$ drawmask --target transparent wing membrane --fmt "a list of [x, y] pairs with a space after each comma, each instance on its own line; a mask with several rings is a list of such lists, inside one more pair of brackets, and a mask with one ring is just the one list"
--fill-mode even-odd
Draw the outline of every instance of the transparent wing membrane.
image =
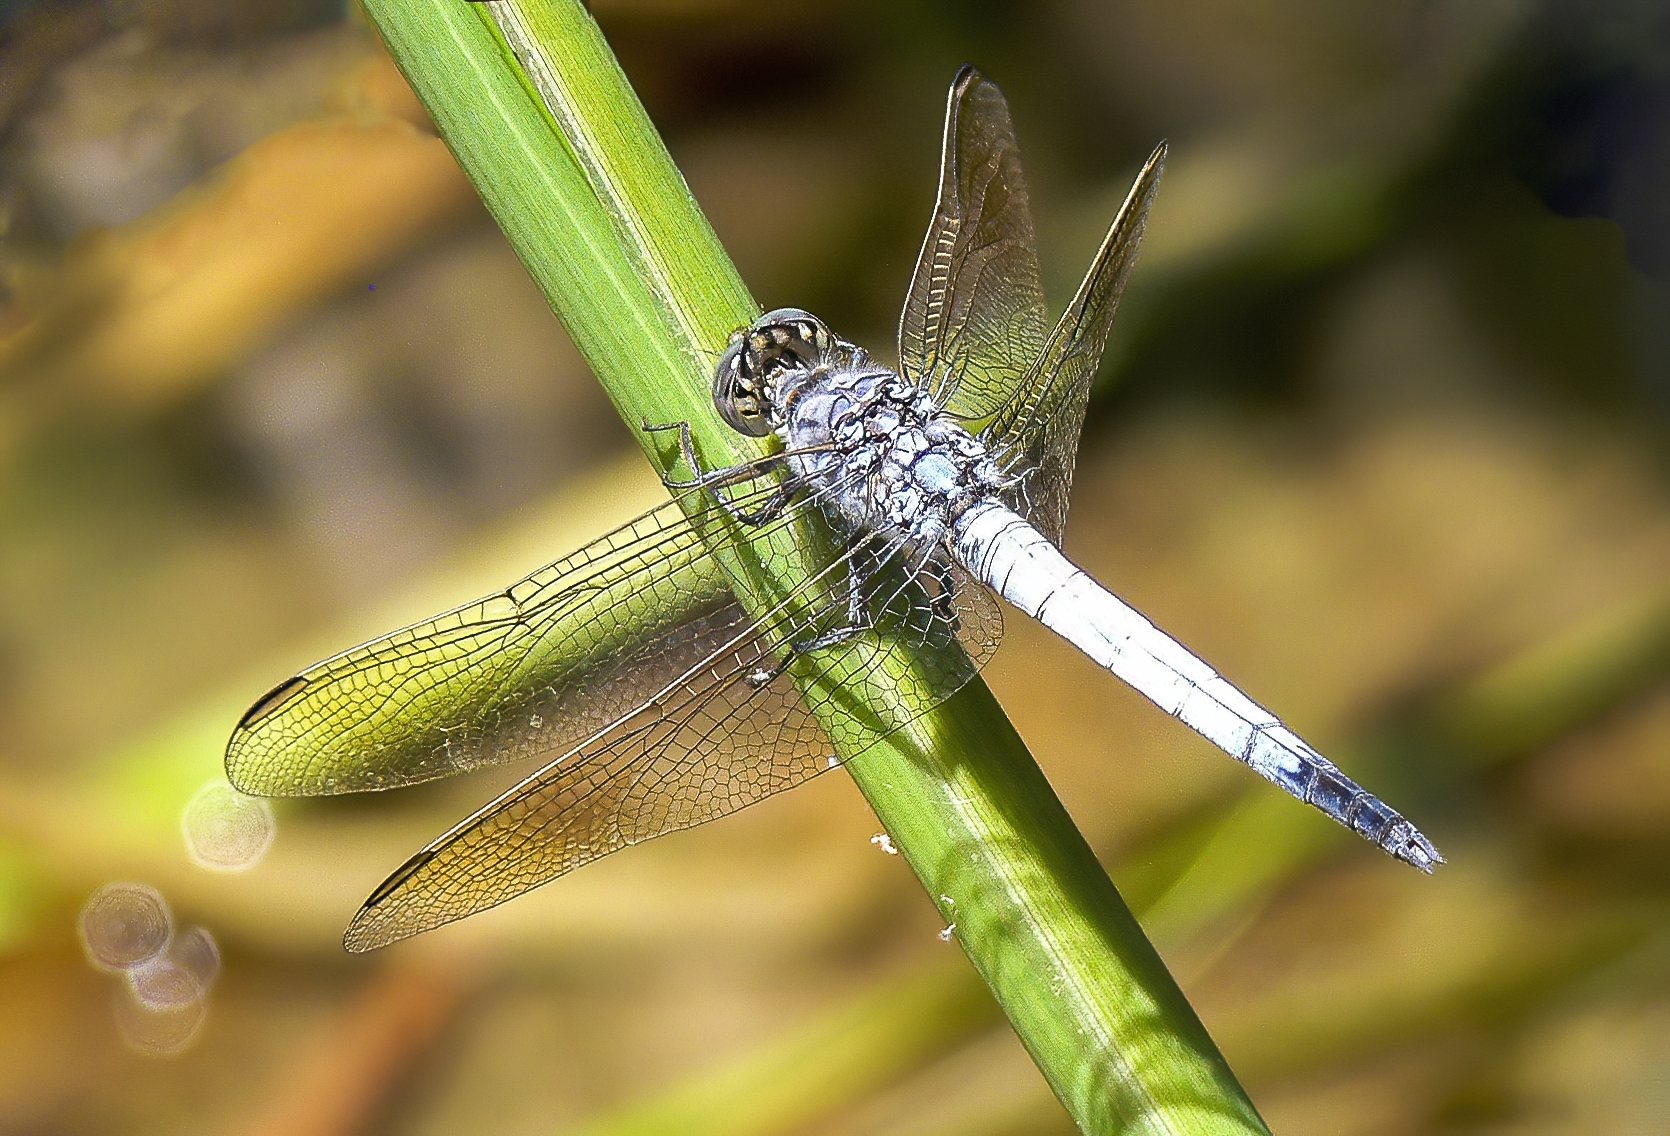
[[948, 99], [938, 197], [901, 317], [898, 346], [905, 375], [928, 390], [941, 408], [973, 424], [985, 420], [1011, 397], [1015, 381], [1036, 359], [1044, 341], [1047, 318], [1029, 199], [1009, 111], [1000, 89], [967, 65], [955, 77]]
[[320, 795], [392, 788], [566, 748], [632, 708], [711, 652], [735, 601], [727, 579], [677, 505], [670, 502], [500, 592], [323, 661], [283, 684], [246, 714], [230, 741], [226, 757], [227, 775], [240, 790], [266, 795]]
[[1149, 157], [1115, 219], [1076, 295], [1062, 314], [1040, 352], [1000, 407], [995, 409], [983, 437], [1000, 466], [1019, 478], [1006, 502], [1059, 546], [1064, 532], [1075, 459], [1091, 390], [1122, 292], [1133, 265], [1167, 152], [1163, 142]]
[[1028, 194], [1010, 114], [1000, 89], [967, 65], [957, 75], [948, 98], [938, 198], [901, 317], [898, 351], [907, 376], [927, 387], [941, 407], [977, 428], [999, 464], [1018, 478], [1006, 502], [1059, 545], [1063, 534], [1076, 452], [1091, 388], [1123, 289], [1134, 261], [1165, 155], [1163, 144], [1150, 155], [1071, 303], [1046, 338], [1046, 312]]
[[[978, 664], [967, 658], [938, 670], [915, 666], [925, 648], [941, 652], [952, 629], [931, 598], [910, 585], [875, 595], [877, 628], [782, 663], [781, 643], [808, 641], [840, 625], [829, 606], [797, 618], [787, 614], [788, 604], [757, 621], [734, 609], [727, 624], [736, 633], [706, 659], [637, 709], [520, 783], [412, 858], [373, 894], [349, 927], [344, 943], [353, 951], [373, 949], [506, 901], [611, 851], [719, 817], [803, 782], [839, 763], [830, 733], [851, 741], [861, 729], [880, 734], [914, 718], [969, 680]], [[914, 669], [913, 696], [878, 720], [839, 710], [826, 699], [877, 670]], [[797, 691], [795, 677], [801, 660], [818, 670], [809, 698]], [[827, 730], [813, 711], [823, 709]], [[985, 597], [977, 585], [968, 594]]]
[[351, 950], [371, 949], [499, 904], [597, 857], [642, 840], [721, 816], [803, 781], [828, 768], [833, 745], [801, 699], [786, 671], [779, 671], [775, 640], [735, 606], [727, 615], [732, 637], [698, 666], [595, 737], [533, 775], [421, 851], [377, 890], [351, 924], [344, 941]]

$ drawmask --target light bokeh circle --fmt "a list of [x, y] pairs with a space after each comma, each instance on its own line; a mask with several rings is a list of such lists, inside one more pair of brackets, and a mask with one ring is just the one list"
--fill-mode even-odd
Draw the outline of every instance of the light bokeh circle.
[[210, 870], [233, 872], [247, 870], [260, 860], [272, 843], [276, 823], [271, 807], [265, 800], [240, 793], [224, 781], [217, 779], [206, 784], [193, 795], [182, 812], [182, 831], [189, 855], [195, 863]]
[[94, 892], [81, 910], [79, 928], [84, 947], [94, 965], [110, 971], [125, 971], [157, 957], [168, 947], [172, 934], [172, 919], [167, 903], [156, 889], [139, 883], [119, 882], [105, 885]]
[[173, 1005], [153, 1006], [140, 999], [129, 984], [124, 984], [115, 991], [113, 1008], [117, 1026], [122, 1038], [130, 1048], [148, 1055], [162, 1057], [181, 1053], [195, 1041], [205, 1021], [207, 1010], [205, 999], [201, 996]]
[[127, 982], [134, 998], [147, 1009], [161, 1011], [182, 1007], [202, 1000], [207, 988], [199, 977], [167, 955], [163, 955], [126, 971]]

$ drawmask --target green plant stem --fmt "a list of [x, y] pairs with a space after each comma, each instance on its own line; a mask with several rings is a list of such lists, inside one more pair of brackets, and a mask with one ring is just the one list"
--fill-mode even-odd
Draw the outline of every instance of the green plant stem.
[[[684, 185], [595, 24], [576, 0], [507, 0], [480, 6], [453, 0], [365, 0], [365, 9], [485, 201], [629, 425], [688, 420], [707, 465], [729, 464], [763, 452], [716, 421], [708, 396], [709, 371], [728, 334], [758, 311]], [[943, 913], [1059, 1097], [1085, 1132], [1264, 1132], [1252, 1106], [984, 684], [976, 679], [945, 704], [886, 737], [847, 738], [832, 728], [851, 774]], [[885, 673], [844, 684], [839, 696], [877, 706], [913, 680], [909, 673]], [[644, 434], [640, 440], [664, 474], [677, 458], [668, 438]], [[734, 582], [747, 603], [751, 583], [738, 572]]]

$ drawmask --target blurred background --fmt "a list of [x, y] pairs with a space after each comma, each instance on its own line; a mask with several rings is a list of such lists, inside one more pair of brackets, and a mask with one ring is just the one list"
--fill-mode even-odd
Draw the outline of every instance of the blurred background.
[[[1424, 879], [1286, 799], [1018, 616], [988, 678], [1267, 1118], [1279, 1133], [1658, 1133], [1670, 1127], [1670, 61], [1670, 9], [1652, 0], [1073, 0], [892, 4], [870, 0], [595, 0], [591, 7], [760, 303], [805, 306], [885, 356], [931, 203], [944, 87], [970, 59], [1007, 89], [1027, 162], [1052, 298], [1069, 295], [1146, 151], [1168, 137], [1173, 154], [1084, 440], [1067, 550], [1429, 831], [1451, 863]], [[358, 14], [339, 0], [3, 0], [0, 53], [0, 1133], [1060, 1133], [1071, 1127], [901, 861], [870, 843], [876, 821], [842, 773], [710, 826], [630, 850], [491, 913], [367, 958], [342, 953], [340, 930], [383, 875], [497, 789], [489, 775], [368, 799], [279, 803], [273, 850], [245, 874], [212, 873], [186, 856], [180, 819], [247, 703], [301, 664], [504, 584], [659, 500], [646, 464]], [[121, 880], [145, 884], [219, 946], [221, 974], [182, 1032], [147, 1035], [121, 978], [91, 966], [76, 927], [89, 894]]]

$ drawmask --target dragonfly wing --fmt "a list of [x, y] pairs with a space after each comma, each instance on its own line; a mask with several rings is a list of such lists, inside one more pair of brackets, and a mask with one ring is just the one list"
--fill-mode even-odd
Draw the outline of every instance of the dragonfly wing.
[[[736, 634], [742, 618], [726, 577], [679, 503], [669, 502], [498, 593], [319, 662], [277, 687], [246, 713], [227, 745], [226, 770], [234, 786], [260, 795], [325, 795], [405, 786], [497, 763], [560, 752], [635, 708]], [[775, 492], [775, 481], [744, 492], [744, 498]]]
[[784, 671], [759, 684], [777, 662], [771, 637], [755, 632], [738, 636], [727, 649], [673, 683], [658, 696], [593, 739], [534, 774], [418, 853], [376, 890], [350, 924], [344, 942], [353, 952], [373, 949], [502, 903], [611, 851], [721, 816], [804, 781], [830, 767], [831, 744]]
[[1006, 502], [1059, 546], [1064, 529], [1075, 458], [1090, 392], [1120, 298], [1135, 259], [1167, 150], [1163, 142], [1149, 157], [1115, 219], [1081, 286], [1016, 389], [991, 419], [982, 436], [999, 465], [1018, 479]]
[[1001, 89], [966, 64], [955, 78], [948, 97], [938, 198], [901, 316], [898, 350], [905, 375], [933, 394], [940, 407], [966, 420], [984, 420], [1002, 404], [1044, 343], [1047, 319], [1029, 199], [1009, 111]]
[[[980, 602], [996, 610], [986, 590], [973, 583], [959, 591], [980, 597], [973, 605], [933, 592], [904, 550], [879, 548], [874, 540], [860, 541], [764, 616], [749, 621], [738, 606], [717, 622], [739, 630], [652, 698], [517, 785], [410, 859], [368, 899], [344, 936], [349, 950], [369, 950], [497, 905], [619, 848], [721, 817], [838, 765], [831, 735], [849, 743], [887, 733], [947, 697], [972, 677], [975, 665], [953, 640], [965, 610], [990, 639]], [[878, 671], [909, 674], [893, 706], [855, 706], [846, 692]], [[853, 630], [845, 590], [856, 573], [864, 590], [862, 629], [848, 636], [830, 633]], [[800, 671], [816, 672], [800, 693], [793, 676]], [[800, 645], [785, 656], [783, 643]]]

